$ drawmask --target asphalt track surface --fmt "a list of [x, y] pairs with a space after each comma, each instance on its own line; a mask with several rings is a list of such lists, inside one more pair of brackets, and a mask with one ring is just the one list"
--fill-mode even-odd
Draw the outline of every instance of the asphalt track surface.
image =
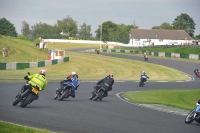
[[[200, 79], [194, 78], [194, 81], [180, 82], [147, 82], [144, 88], [138, 87], [138, 82], [118, 82], [116, 81], [111, 92], [109, 92], [109, 96], [100, 101], [90, 101], [89, 98], [95, 84], [95, 82], [81, 82], [80, 86], [76, 92], [76, 98], [69, 98], [63, 101], [54, 100], [55, 90], [60, 84], [56, 82], [50, 82], [45, 91], [40, 92], [40, 98], [25, 108], [20, 108], [19, 105], [15, 106], [12, 106], [12, 101], [24, 83], [0, 83], [0, 120], [33, 127], [50, 130], [54, 132], [75, 133], [199, 133], [200, 124], [194, 122], [190, 124], [183, 123], [186, 116], [163, 112], [142, 107], [126, 102], [117, 97], [116, 94], [122, 92], [133, 91], [165, 89], [175, 89], [179, 88], [184, 89], [200, 89]], [[148, 62], [168, 66], [177, 69], [190, 75], [194, 76], [193, 70], [200, 67], [200, 63], [186, 62], [154, 58], [150, 58]], [[112, 56], [129, 59], [144, 61], [142, 57], [114, 54], [101, 53], [101, 55]]]

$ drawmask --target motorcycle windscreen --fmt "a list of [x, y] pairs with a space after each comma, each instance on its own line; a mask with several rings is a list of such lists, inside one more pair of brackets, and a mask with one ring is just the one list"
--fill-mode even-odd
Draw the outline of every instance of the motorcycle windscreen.
[[200, 105], [197, 106], [195, 111], [198, 112], [200, 112]]
[[64, 81], [63, 84], [66, 85], [70, 84], [70, 81]]

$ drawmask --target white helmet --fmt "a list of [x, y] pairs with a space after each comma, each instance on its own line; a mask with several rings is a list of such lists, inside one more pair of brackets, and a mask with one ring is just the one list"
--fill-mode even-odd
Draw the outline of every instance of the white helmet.
[[72, 75], [75, 75], [76, 73], [77, 72], [72, 72]]
[[46, 75], [46, 70], [42, 69], [41, 71], [40, 69], [40, 74], [45, 75]]

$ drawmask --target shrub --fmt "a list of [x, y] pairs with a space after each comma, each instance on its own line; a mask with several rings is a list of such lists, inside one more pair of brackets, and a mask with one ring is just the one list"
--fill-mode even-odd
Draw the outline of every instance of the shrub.
[[27, 40], [27, 37], [23, 35], [21, 35], [17, 38], [24, 40]]

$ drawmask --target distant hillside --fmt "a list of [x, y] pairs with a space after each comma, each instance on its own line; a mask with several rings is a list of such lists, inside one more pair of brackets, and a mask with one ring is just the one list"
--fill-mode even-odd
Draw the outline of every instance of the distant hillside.
[[[35, 43], [27, 40], [22, 40], [14, 37], [10, 37], [2, 36], [0, 38], [0, 50], [1, 48], [0, 55], [0, 62], [34, 62], [44, 60], [46, 60], [48, 55], [48, 50], [46, 49], [42, 49], [36, 48]], [[8, 57], [3, 57], [2, 49], [4, 48], [8, 48], [9, 49], [8, 53]]]

